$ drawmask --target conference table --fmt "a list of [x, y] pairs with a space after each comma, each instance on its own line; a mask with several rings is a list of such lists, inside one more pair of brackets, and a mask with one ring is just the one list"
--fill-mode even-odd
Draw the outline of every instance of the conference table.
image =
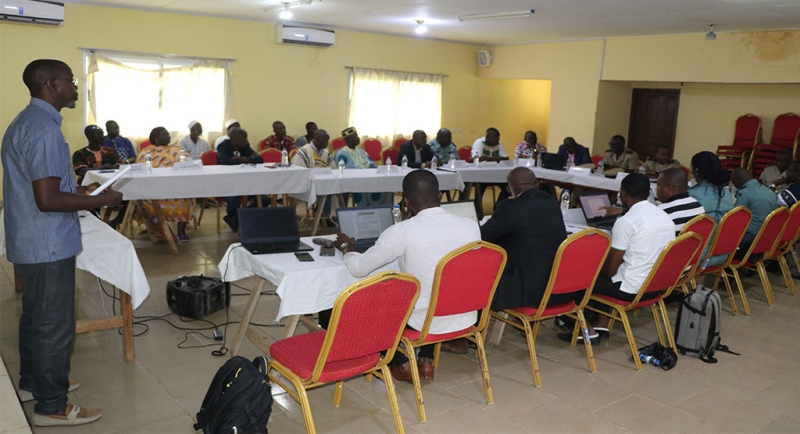
[[[231, 349], [233, 356], [237, 354], [245, 337], [249, 339], [266, 354], [269, 350], [269, 337], [250, 324], [261, 293], [266, 283], [270, 282], [277, 287], [277, 293], [281, 300], [276, 321], [285, 318], [289, 319], [284, 331], [284, 338], [293, 335], [300, 320], [312, 330], [319, 330], [317, 324], [306, 315], [332, 308], [337, 297], [349, 286], [361, 280], [351, 275], [344, 266], [342, 253], [336, 249], [334, 256], [326, 257], [320, 256], [320, 246], [312, 243], [312, 237], [306, 237], [301, 240], [313, 247], [314, 251], [308, 252], [314, 258], [314, 262], [301, 262], [291, 253], [253, 255], [239, 243], [231, 244], [218, 265], [222, 281], [231, 282], [258, 275], [258, 280], [252, 290], [242, 316], [240, 327]], [[375, 271], [371, 275], [390, 270], [398, 270], [400, 265], [395, 261]], [[319, 238], [336, 239], [333, 234]]]
[[[122, 328], [123, 346], [123, 356], [126, 362], [132, 362], [135, 358], [133, 335], [132, 310], [138, 308], [150, 293], [150, 287], [133, 245], [131, 241], [90, 213], [82, 211], [79, 216], [83, 249], [76, 257], [76, 267], [90, 273], [120, 289], [120, 315], [103, 318], [76, 320], [75, 333], [83, 333], [111, 329]], [[6, 255], [4, 225], [0, 224], [0, 255]], [[4, 212], [0, 211], [0, 222]]]

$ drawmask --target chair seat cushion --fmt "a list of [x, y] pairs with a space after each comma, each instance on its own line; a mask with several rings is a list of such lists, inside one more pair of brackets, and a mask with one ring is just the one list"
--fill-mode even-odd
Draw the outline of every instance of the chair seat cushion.
[[[542, 316], [551, 316], [558, 315], [572, 311], [576, 305], [575, 301], [571, 301], [569, 302], [556, 305], [548, 305], [542, 313]], [[520, 308], [511, 309], [515, 312], [530, 316], [533, 316], [537, 314], [539, 310], [538, 308], [530, 307], [522, 307]]]
[[[474, 327], [469, 327], [462, 330], [440, 334], [435, 334], [429, 333], [426, 338], [424, 342], [433, 342], [446, 341], [462, 337], [470, 331]], [[407, 327], [403, 333], [403, 337], [415, 342], [419, 337], [421, 332]]]
[[[630, 304], [631, 302], [605, 295], [599, 294], [597, 295], [592, 295], [592, 298], [602, 299], [619, 305], [626, 306]], [[661, 298], [660, 296], [650, 299], [641, 301], [630, 309], [637, 309], [650, 306], [658, 302]]]
[[[297, 375], [302, 379], [307, 380], [311, 378], [316, 363], [326, 335], [325, 330], [291, 337], [277, 342], [270, 347], [270, 355]], [[367, 371], [376, 366], [380, 358], [380, 354], [376, 353], [367, 356], [327, 363], [319, 380], [323, 382], [336, 381], [349, 378]]]

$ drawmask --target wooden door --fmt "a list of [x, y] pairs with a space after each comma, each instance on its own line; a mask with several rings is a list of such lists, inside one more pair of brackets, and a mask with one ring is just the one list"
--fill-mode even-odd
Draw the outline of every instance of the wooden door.
[[645, 162], [648, 157], [654, 157], [657, 145], [665, 144], [670, 147], [670, 156], [673, 156], [674, 149], [679, 105], [680, 89], [633, 89], [629, 129], [627, 145], [639, 154], [640, 159]]

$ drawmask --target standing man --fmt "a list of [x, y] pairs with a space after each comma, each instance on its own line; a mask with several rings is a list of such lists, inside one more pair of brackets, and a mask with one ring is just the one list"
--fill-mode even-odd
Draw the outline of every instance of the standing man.
[[459, 160], [459, 156], [457, 150], [457, 146], [452, 141], [452, 135], [450, 130], [446, 128], [442, 128], [437, 133], [436, 137], [428, 143], [432, 153], [435, 155], [442, 166], [448, 164], [452, 155], [455, 160]]
[[637, 153], [625, 146], [625, 138], [621, 135], [616, 135], [611, 138], [609, 145], [610, 149], [605, 152], [603, 163], [606, 176], [612, 176], [621, 171], [631, 173], [635, 172], [639, 166], [639, 157]]
[[193, 160], [200, 160], [203, 153], [211, 149], [209, 143], [200, 137], [203, 132], [202, 126], [197, 120], [193, 120], [187, 125], [190, 130], [190, 134], [182, 138], [178, 143], [181, 148], [188, 153]]
[[291, 152], [295, 146], [294, 138], [286, 134], [286, 126], [280, 121], [275, 121], [273, 124], [273, 130], [274, 134], [266, 138], [259, 143], [259, 149], [264, 150], [268, 148], [274, 148], [280, 151], [286, 150], [287, 152]]
[[433, 155], [431, 148], [427, 143], [427, 136], [425, 132], [421, 130], [416, 130], [412, 135], [412, 139], [404, 143], [400, 146], [398, 158], [395, 164], [399, 166], [402, 165], [402, 158], [405, 156], [408, 162], [408, 167], [413, 168], [426, 168], [430, 166]]
[[88, 196], [97, 186], [77, 187], [70, 162], [69, 147], [60, 129], [62, 118], [60, 109], [75, 108], [78, 97], [77, 82], [71, 70], [65, 63], [55, 60], [37, 60], [30, 63], [23, 72], [23, 80], [31, 95], [30, 103], [9, 125], [3, 138], [1, 154], [4, 172], [5, 228], [8, 260], [13, 263], [23, 287], [23, 308], [19, 328], [20, 374], [19, 388], [21, 400], [31, 393], [36, 402], [32, 421], [36, 426], [77, 425], [92, 422], [100, 418], [103, 412], [98, 409], [84, 409], [68, 402], [67, 391], [78, 387], [79, 383], [70, 384], [68, 376], [75, 324], [75, 257], [82, 250], [80, 226], [77, 211], [118, 205], [122, 198], [121, 193], [109, 190], [98, 196]]
[[130, 140], [119, 135], [120, 132], [120, 128], [117, 122], [113, 120], [106, 121], [106, 127], [107, 135], [104, 140], [102, 146], [114, 149], [122, 162], [126, 164], [134, 163], [137, 154]]

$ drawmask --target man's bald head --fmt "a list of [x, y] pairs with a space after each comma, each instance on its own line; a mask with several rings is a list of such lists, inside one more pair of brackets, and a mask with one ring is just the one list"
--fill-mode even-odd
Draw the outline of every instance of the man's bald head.
[[674, 196], [681, 194], [687, 193], [688, 189], [688, 177], [682, 169], [678, 168], [673, 168], [664, 171], [659, 176], [656, 188], [656, 195], [659, 201], [665, 203]]
[[511, 196], [516, 197], [528, 190], [533, 189], [539, 189], [539, 183], [534, 173], [530, 170], [524, 167], [517, 167], [510, 172], [507, 176], [508, 184]]
[[751, 173], [744, 169], [740, 168], [735, 168], [731, 175], [730, 180], [734, 185], [738, 189], [749, 180], [753, 179]]

